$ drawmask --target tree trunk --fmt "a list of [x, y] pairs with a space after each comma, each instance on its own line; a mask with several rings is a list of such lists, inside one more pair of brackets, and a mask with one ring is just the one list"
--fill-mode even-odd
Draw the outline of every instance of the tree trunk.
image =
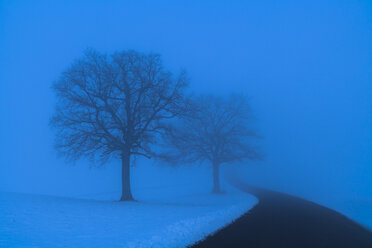
[[217, 194], [223, 193], [222, 192], [220, 186], [220, 182], [219, 163], [215, 162], [213, 162], [213, 188], [212, 193]]
[[122, 153], [122, 195], [120, 201], [132, 201], [134, 200], [131, 192], [130, 181], [130, 152], [128, 151], [126, 151]]

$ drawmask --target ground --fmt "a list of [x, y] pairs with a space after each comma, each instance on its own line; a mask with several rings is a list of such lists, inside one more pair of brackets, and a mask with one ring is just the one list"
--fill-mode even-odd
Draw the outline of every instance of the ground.
[[[212, 195], [206, 191], [170, 188], [149, 188], [135, 193], [139, 202], [121, 202], [110, 200], [81, 199], [16, 193], [0, 193], [0, 247], [138, 247], [184, 247], [202, 239], [209, 234], [227, 225], [257, 204], [257, 199], [252, 196], [230, 188], [225, 195]], [[108, 194], [97, 198], [112, 198]]]
[[193, 248], [223, 248], [227, 247], [242, 248], [250, 247], [271, 248], [315, 248], [349, 248], [353, 247], [364, 248], [372, 248], [372, 232], [341, 214], [333, 210], [310, 201], [286, 194], [250, 186], [242, 182], [235, 182], [236, 186], [248, 193], [254, 194], [259, 200], [258, 204], [248, 213], [239, 218], [226, 227], [209, 236], [204, 240], [194, 245]]
[[[351, 198], [343, 200], [324, 201], [324, 206], [325, 205], [335, 210], [356, 221], [360, 224], [371, 230], [372, 230], [372, 198], [364, 198], [358, 197], [360, 198], [354, 197], [356, 198]], [[320, 203], [323, 203], [321, 200]]]

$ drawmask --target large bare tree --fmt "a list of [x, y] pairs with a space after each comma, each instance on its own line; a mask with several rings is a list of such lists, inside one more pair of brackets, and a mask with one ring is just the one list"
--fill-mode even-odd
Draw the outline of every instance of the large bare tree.
[[212, 165], [213, 170], [213, 193], [221, 193], [220, 182], [220, 166], [223, 164], [252, 159], [261, 159], [262, 155], [252, 141], [252, 138], [257, 138], [258, 136], [255, 131], [251, 128], [252, 114], [247, 98], [242, 95], [231, 95], [227, 97], [219, 97], [208, 95], [204, 96], [196, 97], [189, 105], [193, 111], [188, 111], [169, 126], [164, 134], [164, 150], [160, 153], [159, 157], [169, 163], [176, 165], [180, 163], [191, 163], [207, 161]]
[[165, 121], [178, 115], [182, 109], [184, 89], [187, 85], [187, 78], [185, 72], [181, 72], [176, 78], [163, 67], [160, 56], [156, 54], [144, 54], [132, 51], [117, 52], [111, 55], [104, 55], [92, 50], [88, 50], [83, 57], [74, 62], [53, 85], [57, 100], [55, 113], [50, 122], [56, 131], [56, 149], [68, 158], [73, 160], [83, 157], [89, 157], [94, 160], [99, 160], [103, 163], [112, 158], [121, 158], [122, 172], [122, 201], [133, 200], [130, 185], [130, 171], [131, 157], [136, 156], [151, 157], [151, 146], [156, 140], [157, 135], [163, 130]]

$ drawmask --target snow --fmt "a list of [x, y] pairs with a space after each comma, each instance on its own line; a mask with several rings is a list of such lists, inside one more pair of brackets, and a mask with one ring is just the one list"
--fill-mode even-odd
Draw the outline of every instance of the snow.
[[[114, 200], [117, 194], [108, 194], [91, 199], [82, 199], [15, 193], [0, 193], [0, 247], [139, 247], [185, 247], [198, 241], [210, 234], [227, 225], [257, 204], [257, 199], [252, 196], [229, 187], [227, 194], [213, 195], [205, 191], [187, 188], [167, 187], [169, 188], [150, 188], [136, 191], [138, 202], [119, 202]], [[112, 200], [103, 200], [98, 198], [104, 198]]]
[[355, 197], [353, 198], [332, 200], [324, 201], [324, 205], [333, 209], [341, 213], [351, 219], [357, 222], [372, 231], [372, 198]]

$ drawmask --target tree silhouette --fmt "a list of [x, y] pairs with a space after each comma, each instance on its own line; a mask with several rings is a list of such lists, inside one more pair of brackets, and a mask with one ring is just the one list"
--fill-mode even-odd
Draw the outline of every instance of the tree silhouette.
[[156, 137], [165, 129], [165, 122], [181, 113], [184, 99], [184, 90], [187, 85], [186, 73], [182, 72], [176, 77], [163, 68], [160, 56], [156, 54], [144, 54], [133, 51], [117, 52], [111, 55], [104, 55], [92, 50], [88, 50], [83, 57], [74, 62], [53, 85], [57, 98], [57, 102], [54, 115], [51, 120], [51, 124], [56, 131], [56, 149], [69, 159], [75, 160], [81, 157], [88, 157], [94, 160], [99, 160], [103, 163], [112, 158], [121, 158], [122, 170], [122, 201], [133, 200], [130, 185], [130, 165], [132, 156], [139, 156], [150, 157], [152, 153], [150, 146], [157, 141]]
[[249, 126], [252, 119], [252, 114], [246, 97], [242, 95], [231, 95], [228, 97], [218, 97], [209, 95], [197, 97], [190, 103], [192, 111], [186, 112], [168, 127], [163, 137], [164, 143], [164, 149], [158, 156], [170, 164], [191, 163], [207, 161], [212, 165], [213, 170], [213, 193], [221, 193], [220, 182], [220, 165], [224, 164], [251, 159], [259, 159], [263, 157], [252, 143], [252, 138], [256, 138], [259, 136]]

